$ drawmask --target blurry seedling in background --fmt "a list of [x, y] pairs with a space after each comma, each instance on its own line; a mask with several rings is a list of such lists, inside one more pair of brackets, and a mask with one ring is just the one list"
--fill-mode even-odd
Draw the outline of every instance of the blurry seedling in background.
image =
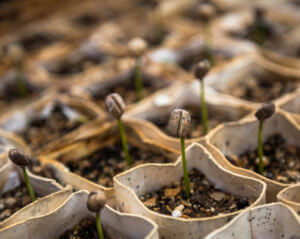
[[17, 149], [10, 149], [8, 155], [11, 161], [22, 169], [23, 173], [24, 179], [27, 189], [32, 201], [35, 201], [36, 199], [33, 189], [30, 183], [26, 168], [30, 163], [31, 159], [26, 155], [22, 153]]
[[204, 24], [204, 35], [205, 53], [204, 55], [206, 59], [208, 59], [211, 65], [214, 66], [213, 44], [213, 39], [211, 31], [211, 21], [214, 17], [216, 15], [216, 11], [215, 7], [211, 4], [207, 3], [202, 3], [201, 5], [200, 3], [197, 9], [197, 10], [200, 17], [203, 20]]
[[24, 98], [28, 96], [28, 90], [22, 72], [24, 56], [24, 52], [23, 47], [16, 43], [13, 43], [8, 46], [7, 51], [8, 56], [12, 64], [14, 65], [15, 69], [16, 78], [18, 90], [21, 97]]
[[191, 119], [189, 112], [186, 111], [181, 109], [176, 109], [171, 112], [171, 113], [168, 124], [168, 128], [171, 133], [176, 137], [180, 138], [181, 147], [182, 159], [183, 172], [185, 185], [185, 193], [187, 198], [190, 198], [190, 183], [187, 166], [185, 151], [185, 139], [187, 135], [188, 135], [190, 131]]
[[140, 38], [134, 38], [128, 43], [128, 47], [131, 55], [136, 58], [135, 59], [134, 78], [134, 82], [138, 100], [141, 100], [143, 97], [143, 88], [142, 69], [142, 57], [145, 52], [147, 49], [147, 45], [146, 41]]
[[125, 154], [125, 158], [128, 166], [132, 165], [131, 159], [128, 148], [125, 132], [123, 123], [121, 119], [121, 117], [124, 112], [126, 106], [125, 103], [120, 95], [116, 93], [112, 93], [105, 98], [105, 104], [107, 109], [114, 118], [117, 119], [118, 123], [123, 150]]
[[103, 231], [101, 225], [100, 213], [102, 209], [105, 205], [106, 203], [106, 199], [105, 194], [101, 191], [94, 191], [89, 194], [87, 202], [87, 207], [89, 211], [96, 214], [96, 225], [99, 239], [104, 239], [104, 236]]
[[263, 154], [264, 156], [263, 149], [263, 142], [262, 138], [263, 126], [264, 121], [272, 116], [275, 111], [275, 105], [271, 102], [266, 102], [268, 103], [264, 103], [256, 112], [255, 115], [259, 122], [258, 137], [258, 147], [259, 165], [259, 173], [262, 174], [264, 173], [264, 169]]
[[205, 133], [206, 134], [208, 133], [209, 129], [208, 123], [208, 119], [207, 108], [205, 98], [205, 91], [204, 78], [209, 71], [210, 69], [210, 65], [209, 61], [205, 59], [197, 64], [197, 65], [194, 72], [195, 77], [200, 81], [200, 91], [201, 103], [201, 107], [202, 121]]

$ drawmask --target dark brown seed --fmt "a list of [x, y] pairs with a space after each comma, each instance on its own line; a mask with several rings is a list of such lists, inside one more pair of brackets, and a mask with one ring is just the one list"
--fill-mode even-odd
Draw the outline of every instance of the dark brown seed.
[[8, 156], [12, 162], [19, 166], [23, 168], [24, 167], [28, 166], [30, 164], [30, 160], [29, 156], [26, 155], [22, 153], [17, 149], [10, 149], [8, 155]]
[[89, 211], [97, 213], [105, 206], [106, 202], [106, 197], [103, 191], [94, 191], [89, 194], [87, 203], [87, 207]]
[[206, 59], [205, 59], [200, 62], [199, 62], [195, 68], [194, 74], [197, 79], [202, 80], [203, 80], [204, 76], [209, 72], [210, 68], [210, 64], [208, 60]]
[[256, 118], [260, 121], [263, 121], [271, 117], [275, 111], [275, 107], [274, 103], [270, 102], [266, 102], [268, 103], [265, 103], [259, 108], [255, 114]]
[[176, 109], [174, 110], [173, 110], [169, 119], [168, 128], [170, 132], [171, 133], [175, 136], [178, 137], [186, 137], [189, 133], [190, 132], [191, 118], [189, 112], [186, 111], [181, 109]]
[[126, 106], [125, 103], [120, 95], [116, 93], [113, 93], [109, 95], [105, 98], [105, 104], [107, 109], [114, 117], [118, 119], [121, 118], [122, 114], [124, 113], [125, 107]]
[[208, 21], [213, 18], [216, 14], [216, 10], [215, 8], [212, 4], [206, 3], [202, 3], [204, 4], [200, 4], [197, 8], [198, 13], [200, 17], [203, 21]]

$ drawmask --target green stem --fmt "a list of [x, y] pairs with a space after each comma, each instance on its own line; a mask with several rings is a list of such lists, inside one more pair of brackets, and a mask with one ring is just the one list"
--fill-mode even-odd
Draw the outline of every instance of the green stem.
[[28, 90], [24, 81], [22, 74], [22, 68], [21, 64], [18, 64], [18, 66], [16, 66], [16, 77], [18, 90], [21, 97], [24, 98], [28, 96]]
[[142, 78], [141, 63], [139, 58], [136, 59], [134, 74], [134, 79], [135, 87], [137, 95], [138, 100], [141, 100], [143, 97], [143, 83]]
[[205, 31], [205, 35], [204, 33], [205, 39], [205, 52], [204, 54], [206, 59], [208, 59], [212, 67], [213, 65], [214, 67], [214, 63], [213, 46], [213, 41], [211, 31], [211, 27], [209, 22], [207, 22], [204, 27]]
[[131, 159], [128, 148], [125, 132], [123, 124], [121, 120], [122, 119], [118, 119], [118, 125], [119, 127], [121, 140], [123, 149], [125, 154], [125, 158], [128, 166], [130, 166], [132, 164]]
[[23, 173], [26, 186], [32, 201], [35, 201], [36, 200], [36, 196], [35, 195], [32, 187], [30, 183], [29, 179], [26, 169], [27, 168], [23, 168]]
[[99, 239], [104, 239], [104, 236], [103, 231], [101, 226], [100, 213], [96, 213], [96, 224], [98, 233]]
[[201, 97], [201, 107], [202, 121], [204, 128], [205, 134], [207, 134], [209, 130], [208, 122], [207, 109], [205, 98], [205, 91], [204, 80], [203, 78], [200, 82], [201, 87], [200, 91]]
[[262, 22], [263, 21], [258, 21], [256, 24], [255, 39], [257, 43], [261, 46], [263, 46], [265, 42], [265, 33], [264, 26]]
[[263, 155], [263, 146], [262, 137], [263, 125], [263, 121], [261, 121], [259, 122], [258, 139], [258, 148], [259, 164], [259, 173], [262, 174], [263, 174], [264, 170]]
[[189, 198], [190, 198], [190, 181], [189, 179], [187, 165], [185, 151], [185, 141], [184, 137], [180, 137], [181, 146], [182, 158], [183, 173], [184, 175], [185, 189], [186, 197]]

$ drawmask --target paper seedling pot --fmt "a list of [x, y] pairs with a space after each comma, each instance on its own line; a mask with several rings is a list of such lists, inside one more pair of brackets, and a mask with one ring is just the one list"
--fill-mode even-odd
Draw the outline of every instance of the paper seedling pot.
[[[187, 83], [182, 82], [176, 84], [165, 90], [160, 91], [141, 102], [136, 104], [135, 106], [124, 114], [124, 117], [138, 118], [144, 120], [145, 120], [159, 131], [160, 131], [164, 138], [172, 140], [173, 144], [178, 150], [180, 153], [180, 146], [179, 139], [167, 135], [153, 122], [168, 122], [169, 116], [173, 109], [180, 108], [185, 109], [194, 108], [201, 112], [200, 89], [199, 81], [195, 80]], [[206, 102], [208, 110], [208, 121], [210, 121], [210, 115], [222, 115], [226, 121], [232, 121], [240, 119], [252, 111], [255, 108], [249, 107], [239, 102], [226, 102], [225, 101], [208, 88], [206, 90]], [[148, 129], [146, 128], [138, 128], [142, 133]], [[187, 143], [192, 143], [195, 138], [187, 141]], [[197, 141], [202, 140], [196, 138]]]
[[[173, 217], [155, 212], [145, 207], [138, 197], [157, 190], [164, 186], [169, 185], [176, 180], [179, 180], [183, 174], [182, 170], [181, 159], [172, 164], [148, 164], [136, 167], [115, 177], [114, 182], [117, 206], [121, 211], [145, 216], [156, 222], [159, 227], [159, 233], [162, 238], [202, 238], [207, 234], [216, 228], [223, 225], [239, 213], [239, 211], [233, 213], [225, 214], [204, 218], [182, 219]], [[202, 172], [207, 178], [211, 182], [218, 188], [234, 194], [255, 198], [255, 200], [250, 207], [264, 203], [265, 197], [266, 185], [261, 181], [238, 175], [230, 172], [220, 166], [206, 149], [199, 144], [195, 143], [187, 148], [186, 154], [188, 169], [196, 168]]]
[[[253, 82], [258, 82], [257, 76], [266, 77], [264, 74], [268, 74], [283, 78], [287, 81], [294, 84], [295, 88], [292, 92], [296, 92], [300, 85], [299, 77], [295, 77], [287, 72], [269, 68], [266, 64], [266, 60], [265, 60], [257, 54], [247, 55], [239, 57], [233, 60], [229, 63], [225, 65], [220, 67], [214, 71], [206, 77], [207, 86], [216, 92], [219, 96], [224, 98], [224, 100], [229, 101], [233, 101], [240, 102], [240, 104], [245, 104], [252, 107], [259, 107], [261, 102], [257, 102], [257, 103], [231, 95], [225, 92], [230, 91], [235, 89], [237, 85], [242, 84], [248, 80], [253, 80]], [[280, 95], [275, 99], [270, 100], [275, 101], [284, 95]], [[274, 83], [276, 83], [277, 79], [274, 79]], [[256, 87], [255, 85], [252, 87]]]
[[[223, 155], [233, 155], [237, 156], [249, 150], [255, 150], [257, 146], [258, 120], [253, 116], [247, 118], [236, 122], [225, 124], [212, 131], [208, 137], [208, 142], [214, 152], [214, 157], [222, 158], [225, 163], [223, 166], [233, 172], [262, 180], [267, 184], [267, 202], [272, 202], [276, 201], [276, 196], [278, 192], [289, 185], [269, 179], [253, 171], [238, 167], [231, 164]], [[276, 133], [280, 134], [288, 144], [299, 146], [300, 129], [298, 125], [291, 119], [289, 115], [278, 109], [276, 113], [270, 118], [264, 122], [263, 135], [263, 142], [270, 136]]]
[[205, 239], [258, 239], [260, 238], [267, 239], [284, 238], [295, 239], [299, 238], [300, 234], [300, 220], [297, 216], [295, 212], [288, 207], [281, 203], [273, 203], [271, 204], [266, 204], [261, 206], [255, 207], [245, 211], [232, 220], [231, 222], [209, 234]]
[[[72, 88], [72, 92], [76, 95], [85, 96], [97, 102], [97, 104], [104, 108], [103, 103], [104, 98], [110, 93], [113, 93], [112, 89], [117, 86], [125, 85], [133, 79], [134, 70], [133, 72], [134, 61], [130, 58], [126, 58], [106, 63], [96, 69], [85, 75], [85, 79], [80, 83], [76, 85]], [[147, 82], [163, 88], [158, 88], [155, 92], [165, 89], [179, 81], [188, 81], [189, 79], [188, 75], [179, 68], [174, 65], [160, 64], [153, 62], [150, 60], [145, 60], [142, 70], [143, 78], [143, 82]], [[120, 94], [124, 99], [127, 106], [126, 110], [132, 109], [132, 102], [127, 102], [125, 95]], [[133, 80], [131, 84], [134, 84]], [[147, 98], [152, 96], [148, 96]]]
[[[77, 190], [83, 189], [91, 191], [102, 190], [105, 192], [109, 205], [114, 205], [115, 199], [114, 189], [105, 187], [97, 183], [91, 181], [70, 171], [64, 164], [64, 163], [78, 159], [89, 155], [104, 147], [109, 143], [112, 143], [119, 139], [119, 133], [117, 125], [115, 122], [95, 122], [95, 124], [90, 128], [74, 137], [74, 143], [48, 154], [40, 155], [41, 163], [51, 166], [57, 180], [64, 185], [68, 184]], [[127, 140], [130, 144], [137, 146], [139, 148], [149, 149], [162, 154], [171, 160], [176, 160], [179, 154], [176, 148], [172, 147], [174, 142], [163, 138], [153, 129], [151, 125], [146, 125], [145, 122], [135, 119], [124, 119], [123, 122], [124, 123]], [[140, 128], [147, 128], [149, 132], [148, 136], [138, 131]], [[147, 137], [151, 134], [151, 138]]]
[[[20, 134], [28, 127], [31, 121], [36, 118], [42, 118], [47, 119], [51, 114], [57, 103], [62, 107], [63, 113], [70, 121], [74, 121], [78, 120], [80, 122], [81, 117], [87, 117], [87, 122], [83, 121], [79, 127], [74, 130], [67, 133], [58, 138], [49, 142], [45, 142], [43, 146], [36, 148], [29, 147], [35, 150], [32, 152], [36, 155], [44, 151], [52, 150], [58, 147], [61, 147], [68, 142], [72, 141], [72, 134], [75, 134], [82, 130], [90, 124], [96, 119], [104, 119], [106, 114], [93, 103], [83, 99], [69, 97], [65, 95], [59, 94], [54, 92], [50, 92], [48, 96], [41, 97], [39, 101], [33, 103], [8, 112], [0, 117], [0, 127], [8, 132], [12, 132], [16, 134], [21, 138]], [[22, 138], [23, 142], [26, 139]]]
[[298, 184], [291, 186], [286, 188], [279, 192], [277, 196], [277, 200], [282, 202], [294, 209], [299, 216], [300, 214], [300, 185]]
[[287, 95], [277, 102], [279, 107], [280, 108], [285, 111], [289, 113], [292, 118], [294, 118], [297, 124], [300, 124], [300, 91], [293, 93]]
[[[39, 238], [48, 239], [57, 238], [62, 235], [66, 231], [71, 229], [81, 221], [82, 219], [89, 218], [93, 219], [94, 216], [89, 212], [86, 206], [86, 202], [88, 197], [88, 191], [78, 191], [69, 196], [56, 210], [46, 215], [20, 223], [11, 228], [1, 231], [0, 232], [0, 236], [7, 239], [19, 238], [30, 239], [41, 239]], [[102, 228], [110, 238], [117, 238], [121, 237], [127, 239], [158, 239], [157, 225], [150, 220], [140, 216], [126, 214], [118, 212], [110, 207], [106, 205], [100, 213]], [[52, 198], [51, 201], [56, 200], [56, 198]]]
[[[34, 217], [48, 213], [50, 211], [62, 202], [66, 194], [71, 193], [71, 187], [65, 187], [65, 188], [52, 179], [49, 179], [34, 175], [28, 170], [29, 179], [35, 193], [43, 198], [38, 199], [34, 202], [27, 205], [5, 220], [0, 223], [0, 229], [9, 227], [13, 225], [18, 222], [30, 219]], [[5, 193], [12, 190], [20, 185], [23, 180], [23, 175], [20, 169], [7, 159], [7, 155], [2, 154], [0, 157], [0, 164], [2, 161], [2, 166], [0, 166], [0, 196]], [[57, 194], [57, 202], [47, 205], [47, 200]], [[44, 207], [40, 208], [42, 204]]]

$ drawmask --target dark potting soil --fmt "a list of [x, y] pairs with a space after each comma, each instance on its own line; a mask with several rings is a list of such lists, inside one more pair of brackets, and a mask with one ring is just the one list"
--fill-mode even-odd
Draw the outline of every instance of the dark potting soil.
[[[70, 168], [71, 171], [88, 179], [95, 182], [107, 187], [113, 187], [113, 182], [112, 178], [116, 175], [130, 168], [127, 165], [122, 148], [120, 140], [111, 145], [108, 145], [87, 157], [81, 158], [77, 160], [70, 161], [66, 163], [66, 166]], [[128, 144], [130, 156], [133, 164], [132, 167], [146, 163], [164, 163], [171, 162], [165, 157], [159, 153], [148, 150], [144, 150], [134, 146], [132, 144]]]
[[[79, 222], [73, 229], [67, 230], [64, 234], [59, 237], [59, 239], [98, 239], [98, 233], [97, 231], [95, 219], [93, 220], [89, 218], [86, 218]], [[105, 232], [105, 228], [102, 228], [104, 232], [104, 238], [107, 239], [114, 239], [112, 238], [107, 236]], [[118, 238], [113, 238], [116, 239], [123, 239], [120, 237]]]
[[20, 136], [24, 138], [26, 142], [30, 145], [32, 149], [37, 149], [44, 146], [44, 145], [53, 141], [54, 140], [59, 138], [77, 128], [81, 125], [86, 121], [90, 119], [88, 116], [84, 115], [84, 119], [72, 120], [68, 119], [62, 112], [61, 106], [57, 105], [53, 110], [50, 116], [46, 118], [37, 117], [31, 120], [28, 125], [24, 131], [20, 133]]
[[26, 187], [25, 184], [22, 184], [16, 188], [1, 195], [0, 202], [0, 222], [11, 216], [13, 214], [19, 210], [32, 202]]
[[[264, 153], [264, 176], [270, 179], [275, 180], [282, 183], [300, 183], [300, 147], [293, 145], [288, 145], [282, 136], [277, 134], [273, 134], [275, 135], [270, 136], [263, 145]], [[258, 157], [257, 150], [245, 152], [241, 155], [236, 157], [232, 156], [226, 156], [227, 159], [233, 164], [237, 166], [257, 172], [259, 163]]]
[[[112, 93], [117, 93], [122, 96], [126, 104], [130, 104], [135, 103], [138, 101], [137, 94], [135, 88], [134, 79], [133, 75], [132, 75], [130, 80], [129, 80], [125, 82], [114, 85], [93, 93], [93, 97], [96, 102], [103, 108], [105, 108], [104, 100], [106, 96]], [[155, 92], [168, 86], [169, 84], [161, 79], [155, 78], [149, 76], [143, 75], [143, 92], [144, 98], [154, 93]]]
[[56, 179], [53, 171], [50, 167], [46, 165], [42, 165], [38, 159], [32, 159], [30, 164], [27, 168], [34, 174], [39, 176], [51, 179]]
[[[200, 108], [192, 107], [183, 107], [183, 109], [188, 111], [191, 115], [191, 127], [190, 134], [186, 137], [189, 138], [196, 138], [202, 136], [206, 135], [205, 134], [204, 128], [202, 122], [201, 110]], [[210, 130], [214, 128], [218, 125], [224, 122], [228, 122], [233, 120], [228, 117], [224, 116], [224, 114], [220, 114], [211, 112], [208, 107], [208, 114], [209, 128]], [[169, 132], [168, 127], [168, 116], [164, 117], [148, 119], [152, 122], [157, 126], [165, 133], [170, 136], [174, 136]]]
[[59, 36], [51, 34], [52, 33], [43, 32], [39, 32], [26, 36], [20, 40], [20, 43], [28, 53], [29, 52], [36, 50], [37, 50], [50, 45], [59, 40], [60, 38]]
[[242, 99], [260, 103], [270, 101], [275, 99], [285, 94], [289, 93], [293, 91], [297, 88], [297, 83], [284, 77], [282, 77], [277, 74], [268, 72], [269, 73], [263, 72], [254, 72], [248, 77], [238, 83], [233, 85], [222, 91], [222, 93], [228, 94]]
[[33, 95], [38, 89], [29, 83], [26, 75], [23, 71], [22, 76], [22, 83], [26, 91], [22, 92], [18, 86], [17, 75], [15, 70], [12, 71], [8, 72], [7, 74], [2, 77], [0, 77], [0, 81], [4, 83], [1, 88], [2, 88], [0, 94], [0, 101], [8, 102], [9, 103], [17, 100], [21, 100], [29, 97]]
[[183, 178], [179, 181], [174, 182], [171, 186], [164, 187], [155, 192], [150, 193], [141, 197], [140, 198], [146, 207], [156, 212], [164, 214], [171, 215], [175, 208], [181, 205], [185, 206], [183, 207], [181, 218], [195, 218], [215, 216], [221, 213], [223, 214], [237, 211], [246, 208], [252, 203], [252, 199], [227, 193], [217, 189], [212, 185], [200, 171], [196, 169], [192, 169], [189, 173], [191, 192], [189, 200], [185, 197], [185, 186]]

